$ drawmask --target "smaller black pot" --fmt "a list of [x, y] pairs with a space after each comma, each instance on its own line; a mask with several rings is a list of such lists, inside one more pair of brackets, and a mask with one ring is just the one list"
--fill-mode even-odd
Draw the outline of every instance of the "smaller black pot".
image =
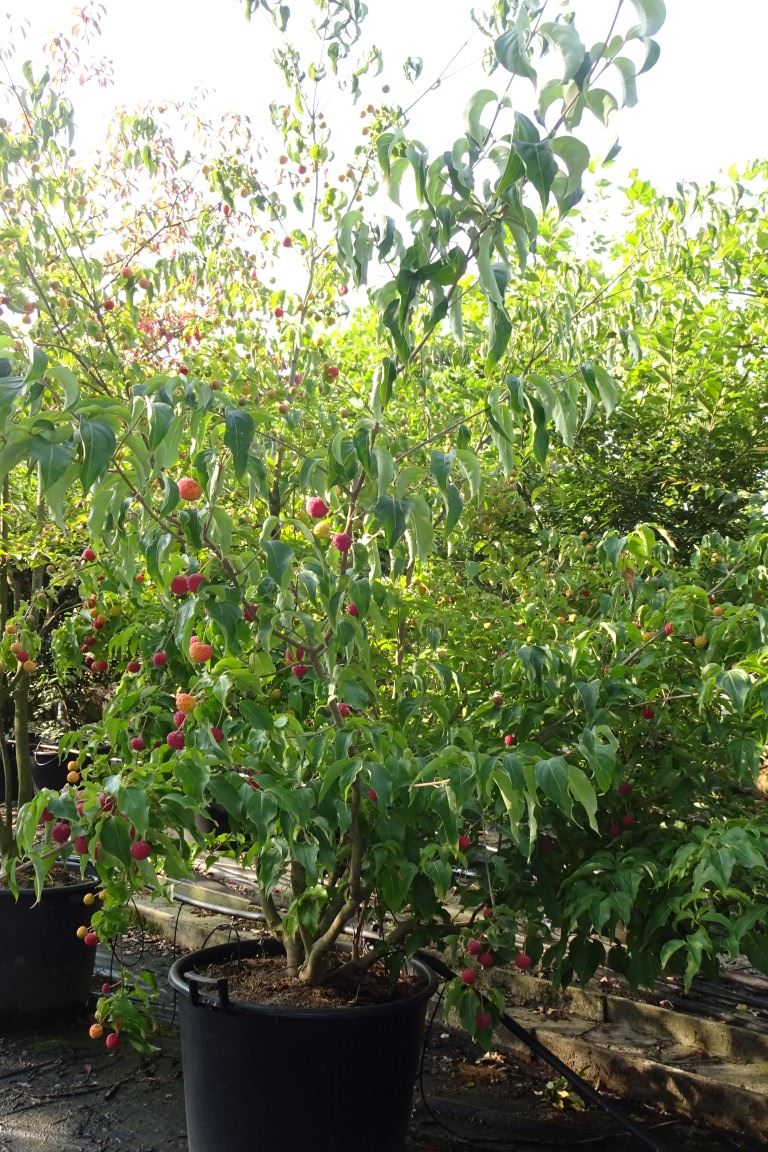
[[208, 808], [209, 817], [199, 816], [195, 816], [195, 825], [198, 831], [204, 835], [213, 834], [218, 835], [230, 832], [230, 820], [228, 812], [221, 806], [215, 803], [211, 803]]
[[88, 909], [83, 906], [83, 896], [96, 891], [98, 884], [94, 879], [58, 887], [45, 888], [38, 904], [33, 889], [21, 889], [17, 901], [7, 889], [0, 889], [0, 1024], [6, 1027], [28, 1026], [37, 1022], [76, 1017], [85, 1009], [90, 991], [96, 952], [95, 947], [85, 945], [76, 935], [78, 927], [89, 920]]

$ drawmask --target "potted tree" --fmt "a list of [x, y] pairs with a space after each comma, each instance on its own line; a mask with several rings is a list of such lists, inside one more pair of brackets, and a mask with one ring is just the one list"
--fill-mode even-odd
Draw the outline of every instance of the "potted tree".
[[[590, 152], [572, 133], [583, 116], [607, 117], [618, 99], [596, 80], [612, 68], [631, 100], [635, 73], [654, 63], [662, 7], [636, 1], [639, 18], [587, 51], [573, 22], [500, 6], [481, 23], [493, 72], [534, 86], [533, 116], [511, 111], [506, 91], [473, 94], [463, 135], [434, 159], [409, 134], [402, 110], [377, 99], [365, 107], [360, 145], [339, 179], [330, 177], [331, 139], [316, 94], [337, 67], [356, 96], [366, 71], [353, 56], [363, 17], [346, 7], [317, 28], [330, 67], [305, 76], [294, 50], [280, 53], [292, 96], [272, 110], [282, 146], [272, 187], [243, 124], [230, 151], [205, 139], [206, 188], [191, 191], [196, 158], [176, 160], [154, 120], [123, 118], [114, 157], [168, 172], [194, 208], [147, 257], [141, 244], [104, 258], [89, 217], [75, 214], [77, 240], [39, 262], [33, 369], [11, 401], [4, 431], [31, 459], [51, 450], [41, 489], [55, 516], [70, 485], [79, 484], [89, 511], [78, 607], [62, 624], [54, 644], [58, 662], [108, 686], [102, 720], [80, 734], [93, 763], [70, 788], [26, 805], [24, 830], [34, 829], [44, 803], [99, 875], [105, 897], [94, 917], [94, 933], [108, 940], [128, 923], [135, 888], [165, 889], [197, 856], [197, 820], [214, 802], [224, 811], [260, 888], [265, 917], [285, 964], [258, 1009], [243, 1008], [240, 983], [274, 972], [267, 947], [258, 959], [237, 946], [183, 959], [172, 976], [183, 997], [186, 1084], [192, 1148], [249, 1145], [255, 1082], [267, 1086], [259, 1130], [280, 1139], [290, 1105], [276, 1103], [274, 1042], [294, 1026], [293, 1063], [307, 1058], [308, 1037], [322, 1038], [311, 1065], [336, 1076], [343, 1051], [348, 1091], [341, 1110], [296, 1120], [293, 1142], [336, 1148], [351, 1106], [398, 1063], [402, 1111], [365, 1138], [373, 1149], [402, 1147], [421, 1020], [432, 981], [409, 961], [423, 946], [452, 943], [463, 967], [449, 997], [473, 1035], [488, 1044], [503, 1001], [489, 974], [505, 959], [524, 969], [545, 956], [565, 978], [595, 969], [602, 932], [614, 933], [652, 898], [640, 884], [651, 864], [637, 845], [624, 903], [604, 905], [619, 864], [609, 842], [632, 836], [632, 824], [600, 821], [627, 816], [624, 765], [611, 726], [622, 715], [639, 765], [652, 705], [635, 677], [649, 665], [634, 650], [704, 622], [707, 574], [672, 577], [654, 535], [559, 540], [534, 568], [528, 556], [502, 597], [500, 573], [462, 550], [465, 519], [492, 464], [513, 484], [523, 458], [544, 466], [552, 426], [568, 444], [596, 404], [612, 410], [623, 352], [596, 321], [583, 330], [574, 322], [606, 293], [604, 277], [586, 299], [567, 300], [573, 325], [545, 332], [536, 259], [559, 278], [568, 249], [555, 221], [577, 203]], [[121, 1034], [146, 1047], [150, 1033], [126, 979], [99, 1002], [96, 1020], [114, 1049]], [[410, 180], [415, 194], [408, 220], [367, 218], [366, 199], [385, 184], [394, 200]], [[385, 281], [369, 293], [375, 311], [345, 325], [349, 296], [363, 290], [376, 257]], [[711, 700], [742, 701], [743, 679], [725, 666], [709, 677]], [[612, 635], [620, 669], [598, 711], [597, 670], [606, 666], [603, 635]], [[610, 633], [567, 607], [575, 591], [611, 610]], [[657, 926], [654, 957], [676, 955], [670, 924], [675, 890]], [[534, 54], [557, 48], [558, 72], [539, 92]], [[527, 621], [542, 632], [524, 644], [498, 634], [500, 620], [517, 629]], [[649, 954], [638, 935], [617, 945], [616, 964]], [[678, 650], [666, 647], [656, 669], [695, 672]], [[41, 79], [27, 102], [34, 118], [50, 97]], [[407, 1057], [384, 1044], [402, 1017]], [[46, 397], [46, 421], [35, 425], [35, 372]], [[673, 597], [674, 619], [665, 618], [664, 596], [679, 584], [699, 589]], [[32, 860], [45, 856], [44, 843], [28, 833], [21, 846]], [[435, 612], [433, 601], [453, 579], [460, 560], [463, 579]], [[65, 336], [56, 322], [62, 301], [73, 317]], [[319, 998], [332, 998], [328, 1026], [319, 1024]], [[233, 1098], [246, 1102], [246, 1115], [228, 1120]], [[527, 616], [515, 598], [529, 590], [534, 614]], [[92, 642], [88, 612], [106, 621]], [[222, 1085], [215, 1106], [199, 1083]], [[318, 1074], [318, 1099], [335, 1095]], [[266, 1054], [254, 1076], [253, 1051]]]

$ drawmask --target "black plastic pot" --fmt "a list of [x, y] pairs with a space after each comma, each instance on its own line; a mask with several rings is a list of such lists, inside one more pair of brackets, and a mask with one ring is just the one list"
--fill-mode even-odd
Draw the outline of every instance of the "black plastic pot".
[[438, 982], [430, 969], [416, 961], [412, 963], [423, 984], [410, 999], [369, 1006], [329, 1009], [292, 1008], [275, 1005], [247, 1005], [229, 1002], [226, 979], [214, 980], [197, 974], [208, 966], [243, 957], [283, 953], [277, 941], [235, 942], [198, 951], [176, 960], [170, 971], [170, 983], [180, 995], [180, 1020], [189, 1152], [309, 1152], [340, 1152], [355, 1147], [370, 1152], [402, 1152], [405, 1146], [427, 1004]]
[[39, 1021], [73, 1017], [84, 1011], [90, 991], [96, 950], [75, 936], [78, 926], [89, 921], [88, 910], [83, 905], [83, 896], [97, 889], [97, 882], [89, 880], [60, 887], [45, 888], [38, 904], [33, 889], [21, 889], [17, 901], [6, 888], [0, 891], [0, 1027], [25, 1026]]
[[63, 756], [58, 747], [40, 744], [31, 748], [31, 767], [34, 784], [37, 791], [46, 788], [58, 791], [62, 789], [66, 783], [67, 770], [66, 766], [70, 759], [76, 756], [75, 752]]
[[195, 817], [195, 824], [198, 831], [205, 835], [212, 834], [218, 835], [230, 832], [230, 820], [228, 812], [221, 806], [215, 803], [211, 803], [208, 808], [208, 817], [199, 815]]

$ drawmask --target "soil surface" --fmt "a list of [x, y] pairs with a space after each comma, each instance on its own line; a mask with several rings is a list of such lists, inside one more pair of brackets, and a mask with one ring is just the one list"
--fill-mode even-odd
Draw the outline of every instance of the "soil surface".
[[[187, 1152], [181, 1063], [173, 997], [164, 978], [172, 958], [170, 946], [147, 935], [135, 934], [124, 943], [124, 960], [156, 971], [162, 994], [159, 1005], [160, 1027], [155, 1039], [161, 1051], [149, 1058], [137, 1055], [126, 1045], [111, 1055], [100, 1041], [91, 1041], [86, 1034], [92, 1015], [73, 1022], [0, 1036], [0, 1152]], [[483, 1055], [467, 1037], [443, 1027], [430, 1008], [421, 1075], [416, 1087], [408, 1152], [542, 1152], [546, 1150], [612, 1152], [638, 1152], [644, 1146], [624, 1132], [617, 1121], [596, 1107], [582, 1108], [580, 1100], [541, 1063], [497, 1054]], [[755, 1152], [755, 1142], [730, 1137], [645, 1109], [627, 1108], [627, 1113], [656, 1143], [661, 1152]], [[110, 953], [99, 949], [95, 987], [109, 974]], [[338, 1152], [365, 1152], [365, 1137], [346, 1142], [341, 1137]]]
[[214, 979], [222, 977], [227, 978], [229, 999], [233, 1001], [311, 1008], [328, 1008], [382, 1004], [406, 998], [420, 986], [416, 977], [403, 976], [393, 985], [381, 965], [374, 965], [364, 973], [347, 972], [339, 976], [330, 973], [327, 982], [317, 986], [309, 986], [288, 975], [284, 958], [254, 958], [208, 966], [203, 974]]

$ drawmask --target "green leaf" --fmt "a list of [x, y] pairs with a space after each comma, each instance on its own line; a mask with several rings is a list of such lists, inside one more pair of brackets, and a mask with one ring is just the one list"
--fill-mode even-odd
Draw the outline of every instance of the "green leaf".
[[76, 377], [73, 371], [65, 366], [57, 365], [48, 369], [48, 374], [49, 378], [54, 380], [61, 385], [64, 393], [64, 406], [65, 410], [71, 408], [77, 401], [79, 397], [79, 385]]
[[231, 451], [236, 478], [240, 479], [245, 473], [248, 462], [248, 454], [255, 432], [254, 420], [247, 411], [237, 408], [230, 408], [225, 413], [225, 427], [224, 444]]
[[498, 102], [498, 96], [493, 90], [485, 89], [474, 93], [467, 106], [465, 113], [471, 139], [481, 148], [485, 145], [489, 131], [481, 125], [481, 116], [488, 103]]
[[209, 616], [218, 626], [223, 635], [228, 648], [236, 647], [237, 624], [242, 620], [242, 609], [240, 605], [230, 601], [208, 603], [207, 608]]
[[586, 50], [580, 38], [574, 25], [570, 23], [561, 23], [547, 22], [540, 25], [540, 32], [545, 38], [556, 46], [562, 55], [564, 70], [562, 80], [567, 81], [573, 79], [579, 71], [584, 61]]
[[502, 358], [507, 348], [512, 332], [512, 324], [508, 314], [504, 307], [489, 300], [488, 327], [488, 345], [485, 363], [485, 370], [488, 375]]
[[144, 549], [147, 571], [151, 578], [158, 583], [163, 584], [164, 580], [160, 566], [165, 555], [171, 544], [172, 536], [168, 533], [158, 533], [145, 545]]
[[630, 0], [638, 14], [639, 23], [631, 28], [627, 34], [627, 39], [634, 38], [644, 39], [655, 35], [662, 27], [666, 18], [666, 9], [663, 0]]
[[385, 542], [388, 548], [392, 548], [395, 544], [405, 533], [409, 517], [413, 509], [413, 502], [407, 498], [401, 500], [385, 495], [378, 499], [372, 509], [373, 514], [384, 529]]
[[527, 143], [523, 141], [518, 141], [516, 147], [524, 163], [527, 177], [538, 193], [541, 200], [543, 209], [546, 209], [552, 184], [558, 173], [558, 169], [550, 142], [545, 140], [537, 143]]
[[102, 420], [90, 420], [80, 419], [79, 434], [82, 447], [82, 462], [80, 470], [80, 480], [83, 490], [87, 493], [96, 481], [105, 474], [116, 448], [116, 438], [111, 426]]
[[48, 357], [44, 350], [36, 345], [31, 345], [31, 361], [30, 366], [25, 376], [25, 384], [28, 385], [40, 380], [45, 374], [48, 364]]
[[742, 951], [752, 965], [764, 975], [768, 977], [768, 937], [754, 933], [748, 933], [742, 939], [741, 943]]
[[717, 678], [717, 686], [728, 696], [737, 712], [743, 714], [748, 694], [752, 686], [752, 681], [749, 675], [741, 669], [735, 668], [719, 674]]
[[569, 765], [569, 772], [568, 787], [575, 801], [581, 805], [587, 814], [590, 827], [596, 832], [598, 831], [596, 820], [597, 798], [594, 788], [585, 773], [577, 765]]
[[147, 830], [149, 815], [149, 803], [146, 793], [142, 788], [135, 786], [127, 786], [119, 789], [117, 796], [117, 805], [120, 811], [134, 826], [138, 834], [143, 837]]
[[286, 578], [290, 576], [294, 559], [294, 552], [289, 545], [279, 540], [269, 540], [264, 542], [262, 546], [266, 557], [267, 571], [277, 585], [282, 586], [286, 583]]
[[594, 377], [603, 407], [607, 416], [611, 415], [615, 408], [618, 400], [618, 389], [613, 379], [602, 366], [594, 365]]
[[554, 757], [537, 762], [535, 766], [535, 775], [537, 784], [549, 799], [570, 819], [572, 815], [573, 806], [569, 786], [569, 764], [561, 757]]
[[29, 442], [28, 449], [29, 455], [38, 460], [43, 488], [46, 493], [62, 476], [66, 471], [74, 457], [75, 451], [74, 444], [70, 441], [55, 443], [40, 436], [34, 436]]
[[516, 28], [511, 28], [498, 37], [494, 44], [494, 51], [497, 59], [504, 69], [513, 74], [525, 77], [531, 80], [535, 86], [537, 79], [537, 74], [531, 65], [525, 45], [525, 36]]
[[621, 75], [624, 99], [624, 105], [628, 107], [633, 107], [638, 103], [636, 84], [636, 75], [635, 66], [631, 60], [625, 57], [617, 57], [613, 60], [613, 64], [617, 69]]

